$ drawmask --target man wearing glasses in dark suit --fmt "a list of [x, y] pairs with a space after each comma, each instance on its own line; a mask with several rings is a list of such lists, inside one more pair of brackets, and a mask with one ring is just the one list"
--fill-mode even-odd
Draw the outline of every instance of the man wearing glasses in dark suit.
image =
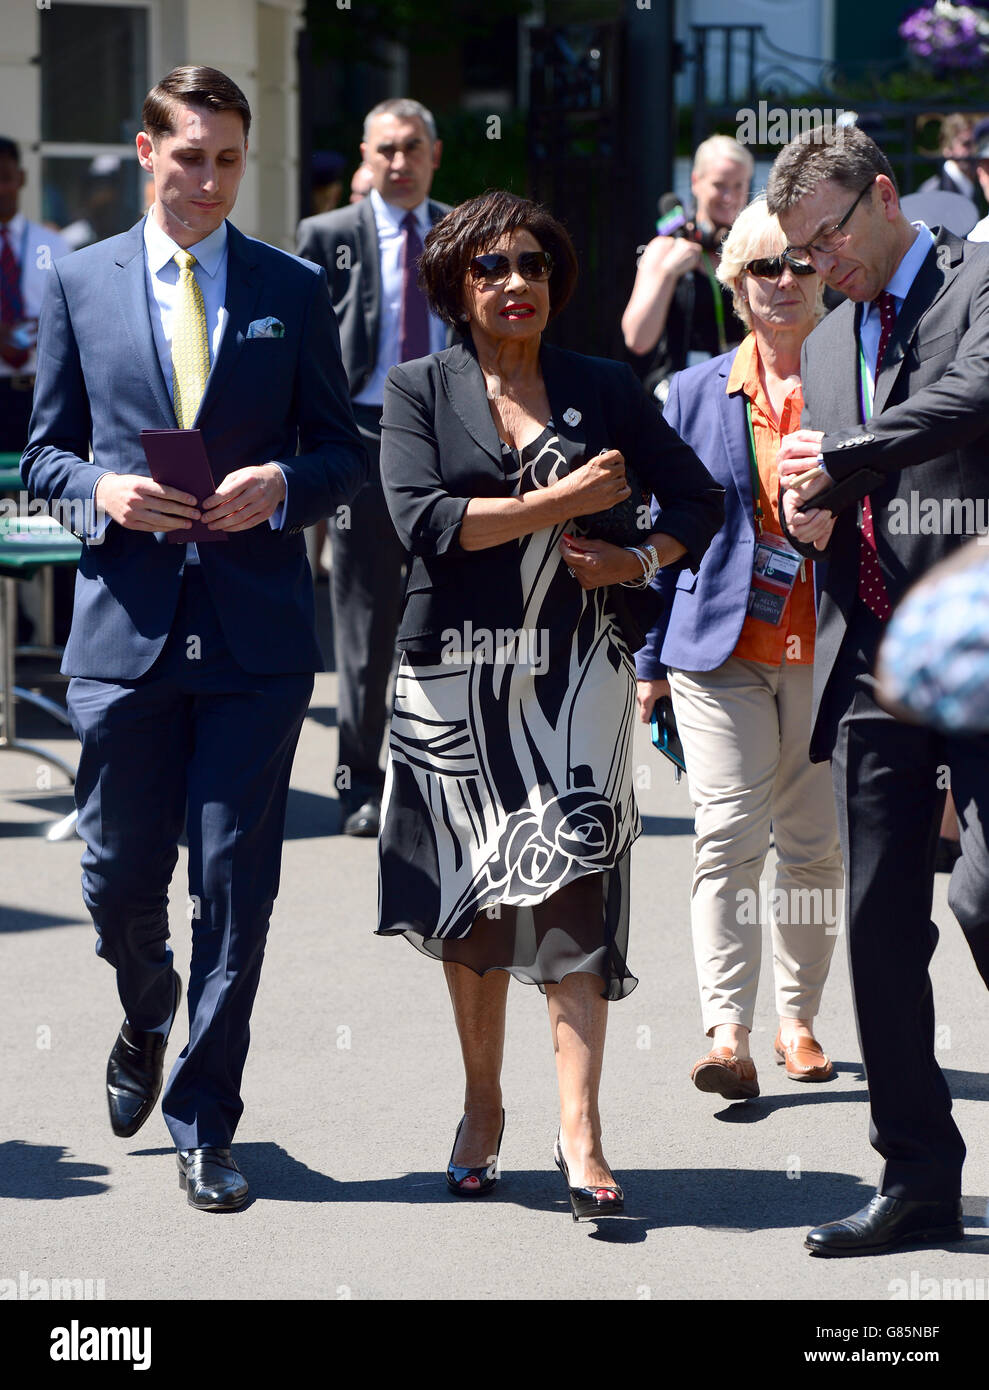
[[[780, 152], [768, 181], [768, 202], [788, 237], [788, 255], [813, 263], [828, 284], [848, 297], [808, 338], [802, 352], [806, 427], [782, 441], [780, 464], [785, 528], [803, 554], [828, 560], [818, 623], [810, 757], [831, 760], [846, 874], [846, 917], [858, 1029], [870, 1090], [872, 1144], [886, 1161], [878, 1192], [861, 1212], [810, 1231], [805, 1244], [817, 1255], [863, 1255], [918, 1241], [941, 1243], [961, 1238], [961, 1171], [966, 1148], [951, 1115], [951, 1096], [934, 1054], [934, 1009], [928, 966], [939, 934], [931, 919], [935, 854], [948, 768], [961, 828], [961, 854], [950, 881], [949, 898], [983, 978], [989, 983], [989, 867], [984, 828], [989, 820], [989, 738], [957, 737], [900, 723], [877, 702], [875, 655], [892, 608], [916, 578], [965, 541], [965, 502], [989, 493], [989, 253], [946, 232], [906, 221], [887, 157], [863, 131], [850, 127], [809, 131]], [[904, 524], [915, 493], [961, 522], [930, 535]]]

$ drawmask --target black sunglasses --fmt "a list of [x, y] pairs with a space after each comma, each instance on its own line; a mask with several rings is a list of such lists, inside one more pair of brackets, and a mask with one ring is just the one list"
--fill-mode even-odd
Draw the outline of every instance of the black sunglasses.
[[814, 265], [796, 261], [784, 254], [773, 258], [764, 258], [756, 259], [747, 263], [743, 269], [760, 278], [773, 279], [779, 279], [785, 268], [790, 269], [795, 276], [803, 276], [816, 273]]
[[546, 251], [530, 252], [522, 252], [518, 257], [517, 266], [513, 267], [512, 263], [507, 255], [500, 253], [487, 254], [474, 257], [469, 264], [469, 269], [474, 279], [490, 284], [502, 283], [507, 280], [515, 268], [524, 280], [532, 282], [546, 281], [552, 273], [553, 263], [551, 255]]

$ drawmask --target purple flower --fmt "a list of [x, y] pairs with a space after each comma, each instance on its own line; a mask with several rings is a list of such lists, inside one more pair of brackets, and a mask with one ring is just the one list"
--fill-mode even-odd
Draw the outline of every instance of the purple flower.
[[898, 31], [914, 54], [933, 61], [939, 68], [972, 69], [985, 65], [989, 56], [989, 44], [984, 34], [980, 34], [979, 25], [989, 20], [989, 16], [983, 8], [948, 3], [944, 0], [936, 0], [932, 6], [913, 11], [901, 22]]

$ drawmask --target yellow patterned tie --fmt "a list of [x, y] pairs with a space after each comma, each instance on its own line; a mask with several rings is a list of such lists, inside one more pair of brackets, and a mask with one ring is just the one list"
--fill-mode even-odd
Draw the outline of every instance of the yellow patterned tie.
[[206, 385], [210, 369], [209, 339], [203, 298], [192, 269], [197, 260], [189, 251], [178, 251], [173, 258], [179, 268], [178, 295], [172, 328], [173, 399], [179, 429], [192, 428]]

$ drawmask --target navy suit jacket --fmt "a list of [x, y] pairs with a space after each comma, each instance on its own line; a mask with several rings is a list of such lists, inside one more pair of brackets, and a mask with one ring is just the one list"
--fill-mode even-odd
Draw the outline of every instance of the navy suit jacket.
[[[314, 629], [313, 586], [301, 531], [350, 499], [367, 477], [366, 455], [353, 420], [334, 315], [321, 269], [240, 233], [228, 222], [227, 321], [197, 417], [216, 484], [231, 471], [272, 461], [279, 463], [288, 482], [283, 525], [277, 532], [267, 522], [199, 547], [202, 570], [232, 655], [242, 668], [253, 673], [302, 672], [323, 669]], [[22, 476], [31, 493], [50, 502], [90, 500], [96, 480], [105, 472], [148, 475], [140, 430], [176, 428], [177, 423], [155, 346], [147, 296], [143, 222], [128, 231], [60, 260], [51, 272], [40, 322], [36, 387], [29, 441], [22, 459]], [[137, 679], [150, 668], [163, 648], [176, 612], [185, 557], [185, 545], [167, 543], [165, 534], [128, 530], [111, 521], [99, 541], [84, 544], [77, 574], [73, 623], [62, 666], [65, 674], [113, 680]], [[267, 316], [282, 321], [285, 336], [248, 339], [249, 324]]]
[[[661, 571], [656, 583], [666, 599], [662, 615], [636, 659], [638, 679], [651, 680], [665, 677], [667, 666], [690, 671], [716, 670], [734, 652], [744, 622], [752, 572], [755, 536], [751, 457], [743, 391], [726, 394], [726, 385], [738, 348], [674, 375], [663, 415], [675, 431], [692, 448], [712, 476], [725, 488], [725, 524], [714, 538], [696, 573]], [[820, 580], [815, 566], [815, 584]]]

